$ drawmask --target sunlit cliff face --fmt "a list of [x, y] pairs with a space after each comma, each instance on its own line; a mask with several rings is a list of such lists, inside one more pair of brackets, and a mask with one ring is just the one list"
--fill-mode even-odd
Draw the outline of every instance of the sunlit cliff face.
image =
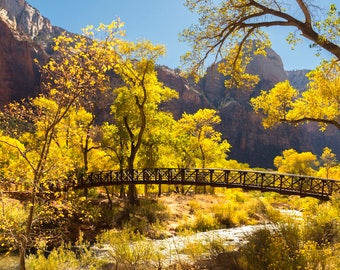
[[1, 96], [0, 105], [6, 104], [15, 99], [21, 99], [28, 96], [32, 96], [36, 91], [38, 87], [38, 78], [39, 76], [38, 69], [34, 62], [34, 58], [42, 59], [44, 53], [44, 49], [30, 42], [43, 33], [45, 37], [52, 35], [52, 28], [49, 21], [41, 16], [39, 12], [30, 6], [23, 0], [0, 0], [0, 34], [1, 38], [0, 43], [0, 94]]
[[48, 36], [51, 36], [53, 33], [53, 28], [49, 20], [43, 17], [40, 12], [32, 7], [23, 0], [0, 0], [0, 8], [1, 10], [0, 15], [2, 20], [6, 22], [10, 25], [12, 29], [19, 31], [22, 35], [26, 35], [32, 39], [36, 38], [43, 33]]
[[25, 41], [23, 36], [6, 24], [4, 21], [0, 20], [0, 37], [1, 35], [0, 45], [0, 106], [10, 102], [14, 99], [21, 99], [32, 95], [37, 85], [36, 81], [38, 74], [38, 70], [34, 63], [34, 59], [36, 56], [34, 47], [29, 42]]
[[39, 67], [34, 63], [34, 59], [38, 59], [43, 64], [49, 57], [47, 52], [51, 52], [49, 45], [53, 37], [60, 35], [63, 29], [51, 25], [50, 21], [42, 16], [39, 11], [28, 4], [23, 0], [0, 0], [0, 93], [0, 106], [8, 103], [14, 99], [19, 100], [26, 97], [36, 95], [39, 91], [40, 78]]

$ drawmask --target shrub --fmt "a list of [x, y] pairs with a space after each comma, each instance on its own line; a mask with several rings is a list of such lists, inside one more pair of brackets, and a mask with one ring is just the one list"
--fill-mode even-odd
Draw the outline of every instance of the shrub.
[[54, 249], [46, 256], [43, 249], [38, 250], [37, 254], [31, 254], [27, 259], [26, 265], [28, 270], [53, 270], [66, 269], [70, 270], [87, 269], [91, 270], [98, 269], [102, 266], [103, 262], [99, 259], [92, 256], [92, 252], [84, 245], [77, 246], [77, 253], [73, 251], [70, 245], [63, 245], [59, 247]]
[[232, 218], [233, 213], [235, 213], [234, 209], [232, 209], [232, 204], [231, 202], [227, 202], [227, 203], [215, 205], [212, 209], [212, 211], [214, 214], [219, 223], [227, 228], [233, 227], [235, 224]]
[[244, 202], [245, 203], [241, 203], [237, 201], [227, 201], [222, 204], [217, 204], [212, 207], [212, 211], [219, 224], [223, 225], [223, 226], [228, 228], [236, 226], [243, 225], [256, 224], [260, 220], [267, 216], [267, 209], [264, 203], [259, 200], [254, 198]]
[[328, 202], [322, 204], [318, 206], [314, 214], [310, 216], [306, 222], [305, 237], [306, 241], [312, 241], [316, 242], [320, 245], [327, 244], [334, 244], [340, 242], [340, 210], [334, 207], [332, 203]]
[[195, 213], [197, 211], [201, 209], [201, 206], [199, 202], [195, 200], [192, 200], [188, 202], [189, 208], [190, 206], [190, 211], [191, 213]]
[[17, 248], [17, 243], [20, 236], [24, 231], [26, 217], [27, 219], [28, 212], [25, 208], [25, 206], [18, 201], [10, 198], [2, 197], [0, 200], [1, 204], [0, 205], [0, 249], [8, 250], [10, 251], [13, 249]]
[[208, 249], [207, 245], [206, 245], [200, 241], [192, 241], [194, 242], [189, 242], [185, 244], [184, 248], [179, 251], [181, 253], [183, 253], [189, 255], [192, 261], [198, 261], [201, 256], [208, 251]]
[[308, 228], [300, 226], [297, 222], [289, 222], [277, 224], [273, 229], [268, 228], [260, 229], [249, 235], [245, 239], [246, 243], [240, 248], [241, 256], [240, 262], [244, 268], [249, 270], [285, 269], [337, 269], [336, 265], [339, 265], [339, 259], [336, 258], [340, 251], [339, 244], [330, 245], [326, 243], [321, 244], [312, 240], [306, 240], [305, 235], [308, 230], [314, 231], [313, 225], [308, 226]]
[[209, 238], [207, 242], [208, 242], [208, 249], [210, 258], [214, 259], [214, 260], [218, 258], [219, 255], [228, 253], [232, 251], [235, 247], [233, 245], [227, 244], [226, 245], [226, 241], [220, 237], [212, 236], [214, 237]]
[[[138, 205], [127, 205], [124, 210], [121, 217], [117, 222], [123, 227], [129, 227], [133, 230], [141, 233], [146, 235], [150, 233], [150, 228], [154, 226], [151, 226], [156, 223], [160, 224], [164, 221], [169, 217], [169, 211], [167, 207], [159, 201], [147, 199], [141, 199]], [[154, 234], [156, 232], [151, 232]]]
[[155, 261], [159, 260], [159, 255], [156, 251], [151, 240], [147, 240], [139, 233], [132, 230], [128, 228], [124, 228], [124, 229], [120, 231], [114, 230], [107, 231], [102, 234], [98, 237], [98, 242], [102, 244], [109, 244], [112, 248], [109, 252], [109, 256], [113, 259], [116, 265], [116, 269], [146, 269], [151, 268]]
[[47, 269], [51, 270], [66, 269], [75, 269], [79, 267], [79, 263], [76, 257], [75, 253], [70, 250], [63, 247], [59, 247], [59, 248], [52, 250], [48, 257], [44, 256], [43, 252], [41, 250], [35, 255], [30, 255], [27, 260], [27, 269], [36, 270], [43, 270]]
[[145, 217], [149, 223], [154, 223], [158, 220], [163, 221], [169, 217], [169, 213], [167, 208], [165, 205], [158, 201], [152, 200], [142, 200], [136, 212]]
[[265, 203], [261, 200], [258, 198], [250, 198], [249, 200], [245, 202], [244, 207], [247, 211], [249, 216], [250, 217], [256, 220], [259, 220], [267, 215], [267, 207]]
[[198, 231], [207, 231], [212, 230], [218, 228], [218, 223], [215, 217], [210, 213], [205, 213], [199, 212], [196, 216], [194, 223], [192, 226], [193, 230]]
[[303, 269], [333, 269], [327, 267], [327, 261], [331, 254], [331, 249], [326, 247], [322, 248], [319, 247], [318, 243], [312, 241], [308, 241], [303, 244], [303, 245], [299, 251], [300, 257], [301, 262], [303, 262], [305, 268]]
[[267, 228], [263, 228], [265, 229], [260, 229], [248, 236], [246, 240], [247, 242], [241, 249], [241, 263], [245, 269], [254, 270], [285, 269], [287, 270], [292, 269], [299, 269], [295, 267], [295, 258], [292, 254], [287, 243], [283, 237], [277, 232], [273, 232]]
[[177, 228], [178, 232], [182, 235], [190, 235], [196, 232], [202, 232], [211, 230], [216, 229], [220, 227], [220, 225], [218, 221], [214, 216], [212, 213], [205, 213], [201, 211], [197, 211], [195, 217], [193, 220], [185, 219]]

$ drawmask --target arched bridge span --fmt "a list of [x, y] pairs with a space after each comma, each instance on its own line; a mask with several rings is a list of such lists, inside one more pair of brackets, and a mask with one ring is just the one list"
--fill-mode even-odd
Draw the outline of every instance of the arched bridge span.
[[332, 194], [340, 193], [340, 181], [336, 180], [307, 176], [264, 171], [223, 169], [188, 169], [166, 168], [153, 168], [155, 169], [127, 170], [118, 170], [86, 173], [75, 181], [71, 181], [66, 188], [80, 189], [103, 186], [138, 184], [156, 184], [160, 185], [164, 184], [179, 185], [206, 186], [232, 188], [241, 188], [245, 190], [259, 190], [265, 192], [276, 192], [281, 194], [296, 195], [303, 197], [313, 197], [324, 200], [328, 200]]

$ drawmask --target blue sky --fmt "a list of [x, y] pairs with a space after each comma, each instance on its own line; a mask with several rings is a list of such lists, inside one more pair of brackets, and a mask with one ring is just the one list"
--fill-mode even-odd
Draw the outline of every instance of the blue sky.
[[[196, 22], [197, 18], [194, 14], [190, 13], [183, 4], [185, 0], [98, 0], [94, 1], [86, 0], [27, 0], [28, 3], [39, 10], [41, 14], [51, 20], [52, 24], [62, 27], [69, 31], [77, 33], [81, 32], [81, 29], [89, 25], [97, 26], [100, 22], [107, 24], [119, 17], [125, 24], [127, 39], [134, 41], [142, 39], [150, 40], [154, 43], [164, 44], [167, 49], [167, 55], [160, 60], [159, 63], [170, 67], [175, 68], [180, 66], [180, 56], [189, 50], [186, 44], [178, 42], [178, 34], [185, 28]], [[305, 39], [293, 52], [286, 42], [287, 30], [281, 27], [270, 32], [274, 50], [281, 56], [286, 70], [301, 69], [313, 69], [321, 60], [314, 55], [316, 51], [309, 48], [309, 44]]]

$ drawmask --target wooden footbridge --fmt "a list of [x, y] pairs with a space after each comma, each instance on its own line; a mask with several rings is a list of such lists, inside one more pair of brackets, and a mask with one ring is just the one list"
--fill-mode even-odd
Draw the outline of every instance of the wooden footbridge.
[[170, 185], [181, 185], [204, 186], [231, 188], [241, 188], [245, 190], [259, 190], [263, 192], [276, 192], [281, 194], [296, 195], [303, 197], [314, 197], [323, 200], [328, 200], [332, 194], [340, 193], [340, 181], [322, 178], [307, 176], [264, 171], [223, 169], [196, 169], [154, 168], [156, 169], [126, 170], [95, 172], [85, 174], [69, 184], [66, 188], [80, 189], [103, 186], [122, 185], [136, 184], [137, 185], [154, 184], [161, 185], [165, 184]]
[[[258, 190], [264, 192], [276, 192], [281, 194], [296, 195], [303, 197], [314, 197], [323, 200], [329, 200], [332, 195], [340, 192], [340, 180], [335, 180], [302, 175], [286, 174], [269, 171], [241, 170], [227, 169], [187, 169], [165, 168], [154, 168], [156, 169], [126, 170], [116, 170], [88, 173], [62, 181], [58, 182], [51, 186], [49, 191], [73, 190], [105, 186], [111, 186], [128, 185], [132, 184], [139, 185], [153, 184], [160, 185], [177, 185], [206, 186], [228, 188], [241, 188], [244, 190]], [[2, 193], [12, 193], [9, 191], [3, 190]]]

